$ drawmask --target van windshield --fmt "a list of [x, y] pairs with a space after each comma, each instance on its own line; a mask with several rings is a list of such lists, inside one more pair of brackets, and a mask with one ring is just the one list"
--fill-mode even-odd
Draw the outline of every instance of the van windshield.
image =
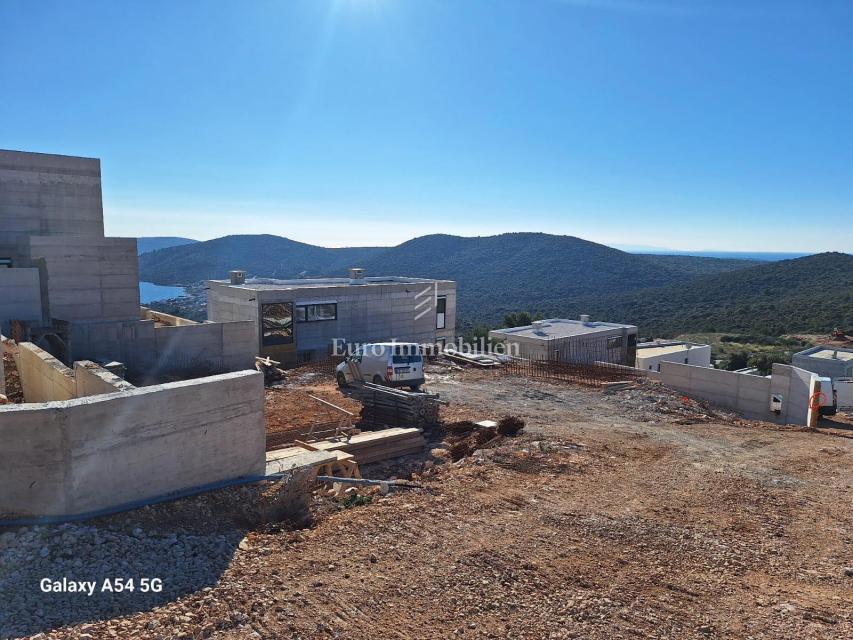
[[393, 364], [410, 364], [422, 362], [422, 356], [417, 345], [402, 345], [400, 346], [395, 346], [394, 349], [392, 359]]

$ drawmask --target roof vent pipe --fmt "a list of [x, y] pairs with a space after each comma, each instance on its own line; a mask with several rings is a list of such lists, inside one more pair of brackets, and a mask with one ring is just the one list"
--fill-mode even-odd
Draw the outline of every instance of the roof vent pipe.
[[246, 272], [241, 270], [232, 270], [229, 272], [230, 278], [230, 283], [233, 285], [241, 285], [245, 284]]
[[580, 322], [585, 323], [589, 323], [591, 317], [587, 314], [581, 314], [580, 317]]
[[362, 279], [364, 276], [364, 268], [349, 268], [350, 279], [355, 280]]

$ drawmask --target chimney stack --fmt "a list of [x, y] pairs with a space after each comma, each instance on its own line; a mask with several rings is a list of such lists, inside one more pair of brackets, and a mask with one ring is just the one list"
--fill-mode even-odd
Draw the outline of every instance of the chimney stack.
[[580, 317], [580, 321], [585, 324], [590, 322], [590, 316], [587, 314], [581, 314]]
[[349, 268], [350, 280], [358, 280], [364, 277], [364, 268]]
[[229, 272], [230, 278], [230, 283], [233, 285], [241, 285], [245, 284], [246, 272], [241, 270], [232, 270]]

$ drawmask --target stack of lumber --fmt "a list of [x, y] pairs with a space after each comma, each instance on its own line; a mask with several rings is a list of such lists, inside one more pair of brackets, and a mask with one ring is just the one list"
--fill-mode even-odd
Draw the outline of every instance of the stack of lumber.
[[351, 394], [363, 404], [360, 416], [363, 422], [373, 424], [427, 428], [439, 422], [439, 395], [425, 392], [411, 392], [369, 383], [365, 383], [354, 388]]
[[[412, 428], [393, 428], [380, 431], [366, 432], [354, 435], [348, 439], [343, 437], [316, 441], [308, 443], [316, 451], [342, 451], [352, 455], [355, 463], [360, 465], [373, 463], [419, 452], [424, 448], [426, 442], [420, 429]], [[267, 453], [268, 462], [271, 458], [280, 459], [298, 455], [307, 451], [302, 445], [275, 450]]]

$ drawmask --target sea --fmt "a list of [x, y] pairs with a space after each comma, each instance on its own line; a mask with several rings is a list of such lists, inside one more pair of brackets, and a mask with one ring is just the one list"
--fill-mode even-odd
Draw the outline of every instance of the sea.
[[140, 302], [143, 304], [163, 300], [185, 296], [186, 292], [185, 288], [176, 286], [169, 286], [159, 285], [149, 282], [139, 282], [140, 296]]

